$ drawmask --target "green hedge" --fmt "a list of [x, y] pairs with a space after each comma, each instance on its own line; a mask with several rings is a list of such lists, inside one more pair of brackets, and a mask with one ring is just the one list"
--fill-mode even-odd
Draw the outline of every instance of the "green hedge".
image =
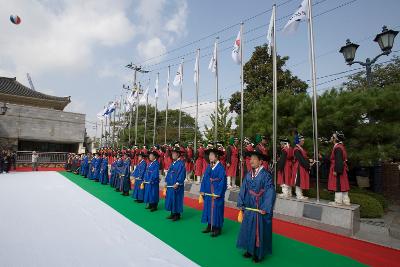
[[380, 202], [375, 198], [367, 194], [363, 193], [356, 193], [350, 192], [349, 195], [350, 198], [352, 203], [360, 205], [360, 214], [361, 218], [378, 218], [382, 217], [384, 213], [384, 209]]

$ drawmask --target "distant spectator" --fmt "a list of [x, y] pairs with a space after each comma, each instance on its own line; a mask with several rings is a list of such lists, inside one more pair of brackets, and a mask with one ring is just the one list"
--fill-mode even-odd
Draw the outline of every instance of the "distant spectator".
[[38, 160], [39, 156], [36, 151], [33, 151], [32, 154], [32, 171], [38, 171]]

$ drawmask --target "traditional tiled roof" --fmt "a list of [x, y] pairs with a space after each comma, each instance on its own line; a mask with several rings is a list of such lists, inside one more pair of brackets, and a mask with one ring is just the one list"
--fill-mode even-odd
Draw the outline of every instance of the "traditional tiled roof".
[[71, 102], [70, 97], [61, 97], [53, 96], [41, 93], [33, 90], [25, 86], [17, 81], [16, 78], [0, 77], [0, 94], [0, 98], [6, 98], [5, 100], [10, 102], [14, 102], [18, 104], [30, 104], [36, 106], [46, 107], [58, 109], [62, 110]]

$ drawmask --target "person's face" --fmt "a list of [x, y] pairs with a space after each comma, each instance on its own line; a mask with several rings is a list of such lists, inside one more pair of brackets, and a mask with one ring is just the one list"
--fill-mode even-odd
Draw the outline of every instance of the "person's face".
[[173, 160], [177, 160], [179, 157], [179, 153], [178, 153], [174, 151], [172, 153], [172, 158]]
[[261, 162], [259, 158], [257, 157], [259, 156], [253, 155], [252, 155], [250, 159], [250, 163], [251, 167], [255, 169], [256, 168], [258, 168], [261, 164]]
[[267, 139], [263, 138], [265, 139], [262, 139], [262, 144], [267, 144]]
[[152, 154], [150, 154], [149, 157], [150, 160], [153, 161], [156, 159], [154, 155]]
[[299, 142], [300, 145], [303, 146], [305, 141], [304, 139], [301, 139]]
[[140, 155], [138, 157], [139, 162], [140, 161], [144, 158]]
[[217, 158], [214, 152], [210, 152], [209, 154], [209, 158], [210, 162], [216, 162]]
[[234, 144], [237, 146], [239, 142], [239, 140], [234, 140]]

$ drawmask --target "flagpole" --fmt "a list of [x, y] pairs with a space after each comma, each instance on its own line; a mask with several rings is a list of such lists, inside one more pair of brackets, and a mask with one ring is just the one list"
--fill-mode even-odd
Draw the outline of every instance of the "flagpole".
[[273, 20], [272, 45], [271, 49], [273, 64], [273, 167], [274, 183], [276, 189], [277, 171], [276, 167], [277, 163], [277, 64], [276, 41], [276, 6], [274, 3], [272, 11]]
[[138, 125], [138, 121], [139, 105], [139, 101], [140, 85], [140, 81], [138, 85], [136, 88], [136, 111], [135, 128], [135, 145], [137, 142], [137, 137]]
[[215, 114], [215, 118], [214, 137], [214, 142], [217, 142], [218, 136], [218, 43], [219, 37], [216, 37], [215, 46], [216, 46], [215, 61], [216, 68], [215, 73], [215, 83], [216, 97]]
[[[244, 24], [245, 23], [241, 22], [240, 29], [240, 57], [241, 73], [240, 78], [241, 76], [241, 104], [240, 125], [240, 158], [243, 159], [243, 148], [244, 128], [244, 81], [243, 60], [243, 43], [244, 45], [243, 38], [243, 28]], [[240, 186], [242, 185], [243, 175], [243, 162], [241, 163], [240, 174]]]
[[146, 98], [145, 113], [144, 130], [144, 132], [143, 143], [146, 144], [146, 140], [147, 126], [148, 109], [148, 97], [149, 93], [148, 91], [150, 84], [150, 79], [149, 77], [148, 84], [148, 88], [145, 90], [147, 91], [146, 94]]
[[[157, 87], [157, 95], [155, 97], [155, 104], [154, 115], [154, 119], [153, 136], [153, 147], [155, 144], [156, 132], [156, 128], [157, 112], [157, 108], [158, 92], [158, 84]], [[157, 83], [159, 83], [159, 71], [157, 74]]]
[[181, 117], [182, 103], [183, 95], [182, 97], [183, 85], [183, 61], [184, 59], [182, 57], [182, 61], [180, 69], [181, 74], [180, 89], [180, 101], [179, 118], [178, 135], [178, 140], [181, 141]]
[[[112, 145], [114, 149], [115, 146], [115, 120], [116, 108], [115, 106], [113, 113], [113, 124], [112, 139]], [[116, 96], [115, 98], [115, 103], [116, 101]], [[115, 104], [116, 106], [116, 103]]]
[[167, 142], [167, 132], [168, 116], [168, 105], [169, 91], [170, 75], [170, 66], [168, 66], [168, 72], [167, 89], [166, 105], [165, 118], [165, 123], [164, 140], [165, 145]]
[[194, 148], [195, 154], [197, 151], [197, 137], [198, 119], [198, 104], [199, 86], [199, 65], [200, 49], [197, 49], [197, 57], [196, 65], [195, 67], [197, 71], [196, 74], [196, 110], [195, 123], [194, 142]]
[[308, 0], [308, 21], [309, 21], [308, 25], [309, 39], [310, 53], [311, 73], [311, 77], [313, 93], [313, 122], [314, 134], [313, 138], [314, 146], [314, 158], [316, 169], [316, 176], [317, 198], [317, 202], [319, 202], [319, 163], [318, 140], [318, 127], [317, 104], [317, 99], [316, 76], [316, 68], [315, 59], [314, 40], [313, 25], [312, 10], [312, 0]]

